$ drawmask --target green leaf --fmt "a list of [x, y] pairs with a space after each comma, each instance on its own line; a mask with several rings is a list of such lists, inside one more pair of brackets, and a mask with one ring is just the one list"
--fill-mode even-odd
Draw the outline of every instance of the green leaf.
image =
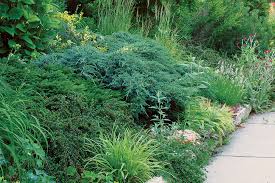
[[36, 43], [36, 48], [42, 50], [45, 48], [45, 42], [39, 41]]
[[27, 50], [24, 50], [25, 54], [29, 56], [30, 56], [32, 52]]
[[6, 32], [12, 36], [14, 36], [16, 32], [15, 28], [14, 27], [4, 26], [0, 26], [1, 31], [5, 31]]
[[31, 5], [31, 4], [35, 4], [34, 0], [22, 0], [23, 3]]
[[43, 149], [42, 149], [40, 145], [36, 144], [33, 144], [33, 147], [36, 154], [39, 158], [44, 159], [45, 157], [45, 153]]
[[8, 13], [9, 14], [9, 18], [13, 20], [15, 20], [20, 19], [23, 15], [23, 10], [17, 7], [13, 7], [15, 8], [10, 9]]
[[28, 22], [35, 22], [40, 21], [39, 17], [35, 15], [30, 15], [29, 20], [28, 18]]
[[23, 11], [23, 14], [27, 21], [29, 22], [33, 22], [40, 21], [39, 17], [36, 15], [35, 15], [33, 11], [30, 7], [26, 7]]
[[29, 36], [27, 35], [23, 35], [22, 38], [24, 40], [28, 43], [30, 44], [34, 44], [33, 43]]
[[72, 176], [74, 176], [77, 172], [76, 168], [72, 166], [70, 166], [68, 167], [66, 173], [67, 171], [67, 175]]
[[23, 32], [26, 32], [26, 28], [24, 24], [22, 23], [20, 23], [16, 25], [16, 28]]
[[33, 36], [31, 37], [37, 40], [40, 40], [40, 37], [36, 36]]
[[37, 47], [35, 45], [28, 35], [23, 35], [22, 38], [27, 44], [28, 47], [32, 49], [35, 49]]
[[9, 40], [8, 43], [8, 44], [10, 48], [14, 48], [17, 43], [13, 40]]

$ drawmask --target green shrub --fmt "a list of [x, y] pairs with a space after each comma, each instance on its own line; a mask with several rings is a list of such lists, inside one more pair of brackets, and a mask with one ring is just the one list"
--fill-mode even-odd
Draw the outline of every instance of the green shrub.
[[195, 98], [191, 100], [190, 100], [186, 107], [185, 112], [184, 119], [185, 117], [185, 128], [190, 128], [198, 132], [204, 137], [208, 138], [209, 137], [217, 137], [220, 143], [222, 143], [223, 138], [228, 134], [233, 131], [234, 131], [234, 127], [232, 115], [229, 108], [225, 106], [221, 106], [214, 103], [212, 103], [208, 100], [204, 98]]
[[52, 0], [24, 0], [20, 1], [8, 0], [3, 0], [0, 4], [0, 18], [0, 31], [1, 35], [0, 40], [0, 57], [6, 56], [11, 52], [17, 52], [26, 56], [37, 56], [37, 52], [44, 50], [50, 38], [53, 34], [52, 29], [57, 27], [58, 23], [52, 16], [57, 10], [56, 5], [55, 7]]
[[[99, 38], [96, 43], [90, 44], [85, 46], [77, 47], [67, 50], [63, 53], [48, 55], [40, 58], [37, 62], [41, 65], [49, 63], [59, 63], [73, 68], [76, 72], [80, 73], [90, 79], [97, 79], [111, 89], [123, 91], [126, 100], [131, 103], [132, 109], [135, 116], [146, 113], [147, 107], [151, 102], [150, 96], [155, 95], [158, 91], [162, 91], [163, 95], [176, 103], [177, 106], [182, 106], [186, 98], [193, 95], [203, 86], [200, 80], [195, 80], [200, 74], [199, 67], [194, 64], [185, 64], [177, 65], [171, 56], [168, 54], [166, 49], [153, 40], [143, 38], [123, 33], [117, 33], [110, 36]], [[106, 49], [102, 51], [99, 47], [105, 47]]]
[[214, 101], [215, 101], [232, 106], [243, 103], [246, 93], [244, 87], [228, 78], [219, 74], [211, 73], [209, 73], [209, 79], [207, 80], [208, 84], [208, 88], [207, 89], [202, 91], [202, 95], [203, 95]]
[[269, 1], [263, 0], [244, 0], [245, 4], [250, 8], [250, 11], [256, 10], [259, 11], [259, 16], [268, 17], [269, 15], [270, 4]]
[[202, 6], [202, 2], [200, 1], [180, 0], [179, 3], [180, 4], [173, 4], [172, 8], [174, 11], [174, 17], [173, 26], [178, 29], [181, 38], [183, 38], [184, 40], [188, 40], [192, 39], [192, 33], [194, 30], [194, 28], [198, 20], [198, 15], [200, 11]]
[[224, 51], [231, 54], [237, 51], [237, 42], [244, 36], [252, 33], [256, 33], [264, 48], [268, 47], [272, 37], [271, 27], [268, 21], [268, 16], [262, 16], [263, 12], [261, 6], [258, 7], [253, 5], [253, 8], [247, 3], [243, 1], [218, 0], [212, 1], [197, 1], [189, 3], [183, 0], [177, 9], [175, 21], [176, 25], [184, 36], [182, 37], [192, 37], [193, 41], [199, 42], [216, 49]]
[[[84, 138], [98, 138], [100, 133], [109, 132], [116, 125], [120, 126], [117, 133], [124, 132], [124, 127], [133, 127], [133, 121], [126, 103], [121, 101], [119, 92], [103, 89], [94, 82], [86, 80], [76, 75], [69, 69], [63, 66], [53, 65], [49, 65], [39, 69], [36, 66], [20, 64], [15, 62], [7, 65], [1, 64], [0, 72], [8, 83], [16, 90], [21, 90], [29, 100], [26, 103], [27, 111], [38, 118], [42, 125], [47, 127], [52, 134], [52, 138], [47, 140], [49, 144], [48, 151], [48, 156], [46, 165], [46, 169], [49, 174], [57, 177], [58, 181], [67, 182], [71, 179], [75, 181], [80, 178], [80, 174], [84, 165], [84, 159], [87, 158], [87, 153], [83, 150], [84, 144]], [[76, 167], [78, 172], [75, 177], [68, 176], [64, 170], [70, 166]]]
[[86, 144], [87, 146], [87, 150], [93, 154], [95, 154], [94, 157], [88, 159], [87, 165], [89, 165], [101, 174], [113, 175], [115, 181], [122, 182], [144, 182], [148, 180], [153, 176], [155, 172], [161, 170], [161, 163], [154, 158], [159, 154], [159, 150], [156, 141], [147, 137], [140, 132], [135, 134], [129, 131], [125, 131], [124, 135], [117, 135], [114, 133], [110, 135], [100, 137], [100, 141], [96, 142], [88, 140]]
[[26, 112], [26, 107], [24, 104], [22, 95], [11, 89], [0, 79], [0, 121], [1, 119], [0, 128], [0, 167], [2, 175], [5, 179], [10, 181], [19, 180], [23, 180], [24, 177], [29, 180], [29, 178], [25, 177], [28, 171], [43, 169], [45, 158], [45, 153], [40, 143], [40, 142], [45, 145], [46, 141], [46, 136], [44, 128], [40, 124], [36, 118], [28, 115]]

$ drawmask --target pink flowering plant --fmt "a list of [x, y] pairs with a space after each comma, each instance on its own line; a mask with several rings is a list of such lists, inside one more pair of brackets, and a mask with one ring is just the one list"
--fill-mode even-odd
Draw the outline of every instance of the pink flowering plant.
[[247, 47], [254, 48], [256, 47], [258, 43], [255, 38], [256, 38], [256, 34], [250, 34], [248, 38], [246, 37], [245, 36], [242, 40], [241, 46], [243, 47]]
[[272, 50], [268, 50], [264, 51], [264, 59], [262, 60], [265, 60], [271, 68], [273, 64], [274, 66], [275, 56], [275, 49]]
[[241, 69], [245, 78], [244, 84], [247, 91], [247, 99], [248, 103], [252, 106], [255, 111], [261, 111], [269, 107], [271, 102], [270, 99], [272, 91], [272, 84], [274, 81], [274, 57], [275, 53], [274, 50], [266, 50], [263, 52], [258, 51], [257, 49], [259, 45], [258, 41], [256, 39], [256, 34], [251, 34], [248, 38], [244, 37], [242, 40], [241, 55], [238, 60], [238, 65]]

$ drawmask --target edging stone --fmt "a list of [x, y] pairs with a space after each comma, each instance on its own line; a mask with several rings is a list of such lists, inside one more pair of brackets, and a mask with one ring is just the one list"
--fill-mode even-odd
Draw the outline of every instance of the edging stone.
[[249, 105], [243, 105], [245, 106], [240, 106], [238, 110], [234, 115], [233, 117], [233, 121], [236, 126], [241, 124], [242, 122], [248, 118], [252, 110], [252, 107]]

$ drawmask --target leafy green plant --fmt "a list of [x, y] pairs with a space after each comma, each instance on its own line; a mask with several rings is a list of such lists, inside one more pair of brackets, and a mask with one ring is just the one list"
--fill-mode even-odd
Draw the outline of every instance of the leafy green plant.
[[55, 178], [51, 176], [50, 176], [44, 171], [39, 170], [35, 169], [34, 171], [29, 171], [25, 173], [23, 180], [23, 182], [35, 183], [39, 182], [56, 183], [54, 180]]
[[123, 31], [121, 32], [126, 32], [130, 29], [131, 25], [131, 22], [133, 15], [135, 1], [133, 0], [115, 0], [117, 1], [109, 0], [98, 0], [96, 3], [98, 14], [98, 26], [99, 32], [105, 35], [115, 33], [113, 32], [118, 32]]
[[87, 139], [86, 145], [89, 152], [95, 154], [92, 158], [89, 158], [87, 162], [87, 166], [91, 165], [91, 168], [95, 167], [95, 170], [101, 174], [112, 175], [116, 181], [121, 182], [144, 182], [151, 178], [157, 171], [161, 170], [162, 167], [160, 162], [154, 158], [159, 152], [155, 140], [149, 138], [145, 135], [140, 132], [136, 134], [126, 130], [124, 134], [116, 135], [114, 132], [110, 135], [105, 136], [101, 136], [99, 142], [97, 142]]
[[193, 144], [191, 143], [183, 144], [175, 140], [169, 139], [162, 136], [158, 136], [158, 140], [160, 145], [161, 150], [164, 152], [157, 157], [160, 160], [167, 162], [166, 170], [170, 173], [168, 174], [163, 174], [167, 181], [167, 182], [176, 183], [180, 182], [185, 183], [203, 183], [206, 179], [204, 167], [207, 165], [211, 157], [212, 153], [217, 145], [216, 141], [210, 140], [204, 141], [199, 144]]
[[[232, 58], [228, 57], [225, 53], [217, 51], [212, 48], [207, 47], [204, 45], [197, 45], [189, 44], [182, 49], [184, 49], [183, 52], [188, 53], [194, 58], [192, 61], [199, 62], [200, 65], [209, 67], [214, 68], [219, 68], [222, 64], [223, 63], [231, 63], [233, 62]], [[190, 62], [190, 59], [189, 60]]]
[[0, 4], [0, 18], [0, 31], [1, 35], [0, 40], [0, 56], [6, 56], [13, 50], [18, 46], [21, 48], [19, 52], [25, 56], [30, 56], [34, 57], [37, 56], [38, 52], [44, 50], [52, 34], [53, 34], [52, 29], [56, 27], [58, 24], [52, 16], [57, 10], [56, 5], [55, 7], [52, 0], [23, 0], [19, 1], [9, 0], [3, 0]]
[[95, 173], [92, 171], [87, 171], [85, 170], [82, 174], [81, 178], [81, 182], [83, 183], [98, 182], [113, 183], [114, 181], [114, 179], [112, 175], [103, 175]]
[[262, 0], [244, 0], [245, 3], [248, 7], [249, 5], [250, 11], [257, 10], [259, 11], [259, 16], [261, 16], [268, 17], [269, 15], [270, 3], [268, 1]]
[[198, 97], [199, 98], [194, 98], [190, 100], [186, 107], [184, 116], [185, 118], [185, 123], [188, 127], [189, 128], [193, 129], [198, 132], [203, 136], [207, 138], [210, 137], [217, 137], [220, 143], [222, 143], [223, 138], [229, 133], [233, 131], [234, 131], [234, 126], [233, 121], [232, 114], [229, 108], [225, 106], [221, 106], [214, 103], [212, 103], [208, 100], [204, 98]]
[[162, 96], [161, 92], [159, 90], [156, 95], [157, 96], [151, 96], [151, 99], [152, 97], [154, 101], [155, 99], [155, 105], [148, 108], [155, 110], [155, 112], [158, 114], [154, 114], [152, 119], [150, 120], [154, 122], [153, 132], [154, 131], [156, 133], [160, 132], [161, 134], [162, 130], [165, 130], [165, 123], [170, 121], [167, 117], [167, 116], [166, 112], [169, 108], [167, 104], [167, 98]]

